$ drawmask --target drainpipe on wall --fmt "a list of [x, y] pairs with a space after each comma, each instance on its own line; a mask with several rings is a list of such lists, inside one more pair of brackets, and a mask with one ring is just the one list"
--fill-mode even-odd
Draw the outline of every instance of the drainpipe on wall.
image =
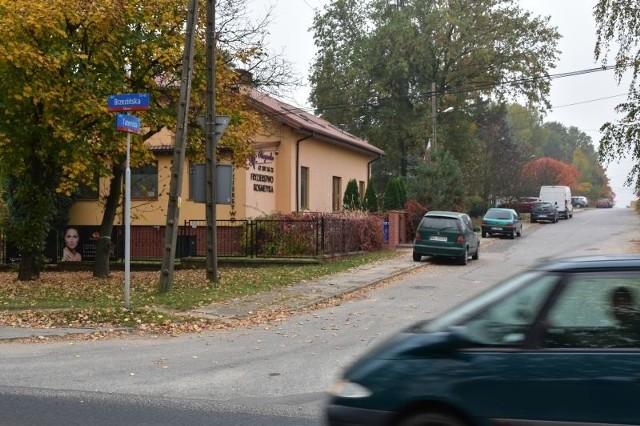
[[369, 184], [371, 172], [371, 164], [382, 159], [382, 157], [381, 155], [368, 162], [367, 175], [367, 185]]
[[312, 137], [314, 133], [312, 133], [296, 141], [296, 158], [295, 163], [296, 171], [295, 175], [296, 189], [295, 187], [296, 195], [296, 212], [300, 211], [299, 199], [300, 197], [300, 179], [299, 175], [300, 171], [299, 158], [299, 146], [301, 142]]

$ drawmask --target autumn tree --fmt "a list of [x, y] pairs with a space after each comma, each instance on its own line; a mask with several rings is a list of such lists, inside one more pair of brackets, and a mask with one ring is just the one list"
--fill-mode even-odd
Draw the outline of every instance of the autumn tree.
[[[101, 236], [108, 238], [120, 200], [126, 139], [115, 133], [113, 116], [105, 112], [108, 94], [146, 92], [151, 94], [152, 108], [141, 116], [146, 133], [140, 138], [132, 138], [132, 168], [146, 163], [152, 159], [143, 141], [165, 127], [171, 129], [175, 126], [184, 44], [184, 22], [187, 15], [186, 2], [174, 0], [96, 1], [78, 0], [19, 0], [2, 3], [0, 32], [3, 42], [0, 48], [0, 179], [5, 191], [10, 218], [6, 234], [22, 254], [18, 278], [26, 281], [39, 274], [39, 258], [53, 219], [60, 207], [56, 201], [59, 194], [72, 197], [80, 184], [95, 186], [98, 176], [111, 178], [110, 192], [106, 194], [105, 211], [100, 231]], [[242, 0], [221, 0], [219, 73], [217, 111], [233, 118], [222, 142], [233, 152], [233, 164], [242, 164], [251, 151], [251, 137], [262, 124], [258, 116], [248, 108], [241, 93], [237, 90], [239, 75], [235, 70], [243, 65], [255, 71], [265, 70], [263, 81], [275, 81], [286, 73], [279, 64], [267, 63], [259, 34], [255, 42], [249, 43], [246, 34], [257, 35], [248, 28], [234, 25], [232, 17], [237, 15]], [[205, 80], [204, 47], [204, 12], [201, 8], [193, 86], [193, 93], [204, 93]], [[204, 148], [197, 127], [191, 133], [190, 153], [202, 155]], [[203, 96], [194, 96], [190, 122], [195, 123], [205, 104]], [[99, 252], [103, 261], [108, 262], [108, 248]]]
[[531, 161], [525, 164], [522, 170], [523, 180], [527, 183], [529, 192], [535, 194], [539, 192], [540, 186], [547, 185], [556, 185], [569, 186], [574, 192], [579, 181], [580, 175], [578, 171], [574, 166], [549, 157], [545, 157]]
[[631, 78], [626, 102], [619, 104], [615, 110], [624, 116], [617, 122], [607, 122], [601, 128], [602, 135], [598, 151], [604, 165], [613, 160], [623, 158], [630, 154], [635, 163], [628, 176], [626, 183], [630, 185], [635, 185], [636, 190], [640, 190], [640, 37], [640, 16], [637, 2], [626, 0], [598, 0], [594, 10], [594, 15], [596, 22], [596, 44], [594, 50], [595, 58], [602, 61], [603, 65], [607, 65], [610, 54], [612, 57], [618, 84], [630, 69]]
[[463, 121], [460, 116], [437, 113], [450, 106], [461, 113], [480, 96], [500, 98], [521, 95], [531, 103], [545, 105], [549, 90], [549, 79], [530, 76], [546, 76], [557, 57], [556, 45], [560, 34], [543, 18], [535, 17], [519, 8], [510, 0], [446, 1], [409, 0], [394, 2], [386, 0], [337, 0], [327, 4], [323, 10], [317, 12], [313, 24], [314, 38], [318, 51], [313, 63], [310, 79], [312, 86], [310, 99], [317, 111], [330, 121], [343, 124], [347, 130], [384, 149], [387, 155], [384, 162], [385, 170], [380, 176], [406, 175], [412, 157], [422, 157], [432, 134], [432, 98], [436, 99], [437, 138], [461, 164], [470, 140], [469, 131], [473, 123]]

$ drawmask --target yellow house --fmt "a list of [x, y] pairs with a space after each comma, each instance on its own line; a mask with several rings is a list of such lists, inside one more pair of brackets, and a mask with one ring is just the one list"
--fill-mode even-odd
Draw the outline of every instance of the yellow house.
[[[246, 169], [240, 168], [233, 169], [233, 183], [230, 204], [218, 204], [216, 217], [221, 220], [255, 218], [274, 212], [293, 212], [302, 211], [325, 212], [339, 211], [347, 182], [352, 179], [356, 180], [363, 196], [370, 175], [371, 163], [384, 155], [383, 151], [363, 140], [343, 131], [332, 124], [303, 110], [261, 93], [253, 89], [248, 94], [258, 110], [274, 118], [275, 125], [265, 134], [255, 135], [254, 145], [255, 156]], [[157, 158], [157, 164], [132, 170], [132, 226], [165, 226], [170, 177], [170, 167], [173, 156], [174, 135], [166, 129], [150, 139], [147, 144]], [[194, 202], [194, 164], [189, 164], [184, 171], [179, 224], [205, 219], [205, 204]], [[71, 209], [69, 223], [78, 226], [97, 226], [101, 223], [103, 208], [96, 198], [78, 200]], [[107, 179], [100, 182], [100, 192], [107, 192]], [[115, 225], [123, 224], [122, 217], [117, 217]]]
[[[244, 168], [234, 168], [230, 204], [217, 204], [217, 220], [238, 220], [256, 218], [275, 212], [331, 212], [340, 210], [346, 185], [352, 179], [356, 179], [362, 196], [370, 176], [371, 164], [383, 156], [383, 151], [363, 140], [343, 131], [327, 121], [303, 110], [252, 89], [247, 94], [254, 105], [259, 111], [270, 116], [274, 124], [266, 134], [255, 135], [253, 160]], [[138, 229], [139, 240], [150, 246], [161, 246], [168, 202], [174, 135], [166, 129], [146, 142], [158, 161], [154, 164], [132, 170], [132, 187], [131, 226]], [[184, 170], [179, 219], [179, 226], [200, 226], [205, 220], [205, 204], [194, 201], [195, 165], [190, 162]], [[82, 229], [81, 238], [86, 241], [101, 223], [103, 210], [96, 193], [91, 196], [77, 201], [70, 211], [69, 225]], [[108, 181], [102, 178], [98, 190], [104, 195], [108, 190]], [[125, 223], [120, 213], [113, 225], [118, 226]], [[91, 253], [91, 246], [84, 250]]]

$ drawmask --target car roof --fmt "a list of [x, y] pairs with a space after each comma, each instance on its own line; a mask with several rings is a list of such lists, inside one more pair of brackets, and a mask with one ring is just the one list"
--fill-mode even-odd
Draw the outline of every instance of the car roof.
[[442, 217], [459, 218], [467, 215], [465, 213], [449, 211], [430, 211], [425, 214], [425, 216], [434, 217], [440, 216]]
[[554, 259], [548, 259], [542, 260], [531, 268], [534, 270], [557, 272], [582, 272], [606, 270], [640, 270], [640, 254], [618, 254], [614, 255], [606, 255], [584, 256], [570, 257]]
[[504, 208], [490, 208], [486, 211], [502, 211], [516, 213], [514, 209]]

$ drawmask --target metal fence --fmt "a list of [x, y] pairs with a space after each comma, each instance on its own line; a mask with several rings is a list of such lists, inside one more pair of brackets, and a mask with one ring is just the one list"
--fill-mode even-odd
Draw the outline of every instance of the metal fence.
[[[336, 218], [319, 217], [310, 219], [244, 220], [218, 220], [216, 225], [217, 239], [217, 255], [221, 257], [290, 258], [310, 258], [326, 255], [334, 255], [354, 252], [362, 250], [359, 232], [351, 220]], [[131, 226], [131, 260], [161, 260], [163, 255], [165, 226]], [[202, 220], [188, 220], [178, 230], [176, 250], [176, 258], [195, 257], [206, 257], [206, 222]], [[83, 261], [91, 261], [95, 259], [97, 228], [93, 226], [77, 226], [80, 236], [79, 250]], [[55, 263], [61, 259], [64, 240], [64, 231], [56, 230], [48, 238], [45, 246], [44, 255], [49, 262]], [[120, 226], [115, 226], [111, 237], [112, 245], [111, 260], [116, 261], [124, 258], [124, 229]], [[0, 264], [19, 262], [20, 255], [17, 249], [7, 242], [0, 231]]]

